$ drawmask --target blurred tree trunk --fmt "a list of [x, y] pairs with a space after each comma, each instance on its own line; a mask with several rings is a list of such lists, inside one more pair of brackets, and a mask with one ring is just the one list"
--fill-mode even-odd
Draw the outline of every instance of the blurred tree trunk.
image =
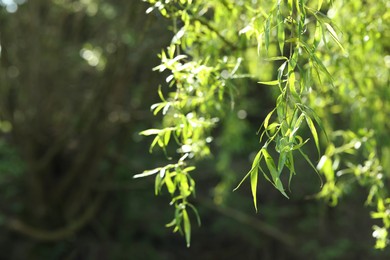
[[[135, 99], [148, 93], [140, 83], [147, 78], [151, 67], [155, 65], [150, 63], [149, 49], [158, 43], [150, 37], [144, 38], [145, 33], [152, 34], [158, 32], [156, 28], [146, 31], [146, 19], [156, 19], [151, 16], [145, 17], [145, 5], [137, 1], [93, 1], [88, 4], [76, 1], [28, 1], [14, 14], [0, 14], [2, 55], [1, 57], [0, 88], [1, 99], [0, 112], [1, 119], [10, 122], [12, 126], [11, 137], [26, 164], [24, 188], [24, 210], [21, 216], [8, 222], [10, 227], [35, 238], [48, 240], [61, 239], [74, 233], [95, 215], [103, 199], [103, 195], [95, 190], [95, 184], [99, 181], [105, 181], [112, 176], [117, 160], [107, 160], [108, 157], [119, 153], [123, 143], [129, 141], [130, 129], [135, 120], [133, 114], [139, 109], [140, 103]], [[103, 174], [101, 165], [104, 160], [110, 164]]]

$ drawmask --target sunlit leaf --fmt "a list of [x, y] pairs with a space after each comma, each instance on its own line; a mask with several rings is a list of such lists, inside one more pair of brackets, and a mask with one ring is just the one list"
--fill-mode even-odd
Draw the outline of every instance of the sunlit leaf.
[[288, 58], [284, 56], [276, 56], [272, 57], [268, 57], [263, 60], [268, 61], [273, 61], [286, 60], [287, 62]]
[[166, 147], [169, 143], [169, 142], [171, 135], [171, 131], [167, 130], [166, 132], [165, 130], [164, 137], [164, 144]]
[[312, 135], [315, 142], [315, 143], [317, 150], [319, 156], [320, 154], [320, 149], [319, 140], [316, 128], [314, 125], [314, 124], [310, 117], [306, 116], [305, 119], [306, 119], [307, 125], [308, 125]]
[[169, 193], [173, 195], [176, 189], [176, 187], [171, 178], [171, 174], [170, 172], [166, 172], [165, 175], [164, 180], [167, 188], [169, 192]]
[[251, 188], [254, 205], [256, 211], [258, 211], [257, 204], [257, 193], [258, 175], [258, 168], [257, 166], [254, 168], [252, 168], [250, 175]]
[[144, 135], [146, 136], [159, 134], [162, 130], [160, 129], [147, 129], [149, 130], [145, 130], [139, 133], [140, 135]]
[[318, 0], [318, 5], [317, 10], [319, 11], [321, 9], [323, 2], [323, 0]]
[[268, 169], [274, 182], [275, 182], [279, 175], [277, 170], [273, 159], [270, 155], [267, 150], [263, 148], [262, 151]]
[[[268, 85], [272, 86], [279, 85], [280, 80], [279, 82], [279, 80], [275, 80], [271, 81], [264, 81], [258, 82], [259, 84]], [[284, 80], [283, 82], [285, 82]]]
[[147, 170], [141, 173], [142, 174], [137, 174], [132, 177], [134, 178], [139, 178], [148, 176], [153, 175], [160, 171], [161, 169], [162, 168], [158, 168], [151, 170]]
[[329, 32], [334, 41], [335, 41], [342, 51], [345, 52], [345, 50], [341, 43], [340, 42], [338, 37], [337, 34], [333, 28], [330, 24], [325, 22], [324, 24], [326, 28]]
[[275, 110], [274, 108], [271, 112], [269, 112], [264, 121], [264, 128], [267, 129], [268, 129], [269, 123], [269, 121], [271, 117]]

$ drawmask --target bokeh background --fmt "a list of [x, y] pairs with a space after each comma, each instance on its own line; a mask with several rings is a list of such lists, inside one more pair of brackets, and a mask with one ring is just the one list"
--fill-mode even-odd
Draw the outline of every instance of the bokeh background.
[[168, 194], [154, 197], [154, 178], [132, 179], [133, 175], [165, 163], [167, 158], [159, 151], [149, 155], [148, 148], [151, 140], [137, 133], [158, 123], [149, 107], [158, 100], [157, 89], [167, 76], [151, 70], [160, 63], [157, 54], [171, 41], [172, 33], [166, 20], [155, 13], [144, 14], [149, 5], [137, 0], [0, 0], [0, 259], [273, 259], [390, 259], [390, 252], [374, 250], [374, 240], [371, 235], [374, 222], [369, 216], [370, 209], [364, 206], [365, 192], [357, 187], [334, 208], [313, 197], [320, 189], [319, 177], [303, 162], [297, 166], [300, 173], [292, 180], [290, 201], [286, 199], [265, 180], [260, 180], [259, 195], [259, 213], [255, 213], [248, 182], [236, 191], [231, 191], [249, 169], [253, 153], [258, 149], [258, 138], [255, 134], [265, 115], [274, 105], [266, 89], [251, 88], [256, 82], [242, 81], [247, 87], [236, 107], [215, 131], [217, 136], [212, 147], [213, 157], [198, 163], [198, 169], [193, 176], [197, 183], [197, 196], [193, 200], [199, 211], [202, 221], [201, 228], [193, 224], [191, 248], [187, 248], [183, 237], [163, 226], [174, 217]]

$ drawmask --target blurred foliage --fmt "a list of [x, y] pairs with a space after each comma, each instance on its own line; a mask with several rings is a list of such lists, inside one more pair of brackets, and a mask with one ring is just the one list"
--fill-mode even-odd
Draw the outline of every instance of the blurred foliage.
[[[313, 74], [312, 89], [304, 89], [300, 102], [314, 110], [308, 115], [318, 133], [321, 161], [314, 141], [310, 140], [301, 148], [326, 181], [320, 191], [321, 181], [299, 151], [294, 162], [296, 174], [289, 185], [287, 168], [282, 171], [280, 178], [289, 201], [262, 178], [258, 178], [257, 197], [260, 214], [254, 214], [250, 181], [232, 193], [260, 149], [256, 132], [275, 106], [277, 98], [286, 90], [286, 77], [294, 75], [297, 89], [301, 71], [309, 58], [307, 53], [298, 61], [293, 75], [286, 64], [281, 86], [256, 83], [272, 84], [286, 59], [273, 58], [283, 55], [290, 60], [290, 45], [297, 46], [297, 41], [288, 41], [292, 28], [299, 30], [298, 24], [288, 19], [291, 1], [280, 1], [282, 9], [275, 9], [272, 1], [153, 1], [151, 5], [140, 1], [112, 0], [65, 0], [37, 1], [2, 0], [0, 6], [0, 259], [304, 259], [388, 259], [389, 251], [374, 251], [371, 226], [376, 225], [375, 236], [384, 237], [381, 221], [385, 215], [388, 204], [377, 199], [385, 196], [388, 185], [386, 105], [388, 78], [388, 42], [385, 1], [366, 1], [366, 9], [359, 3], [322, 1], [322, 31], [316, 54], [332, 76], [334, 88], [329, 88], [325, 72], [321, 70], [321, 83]], [[191, 248], [186, 248], [182, 238], [161, 227], [172, 219], [172, 210], [166, 206], [169, 199], [174, 212], [173, 228], [186, 234], [187, 243], [192, 236]], [[316, 17], [307, 11], [302, 39], [312, 39], [312, 32], [317, 30]], [[313, 139], [313, 131], [304, 119], [297, 135]], [[133, 175], [154, 167], [142, 175], [156, 174], [155, 178], [132, 179]], [[281, 123], [276, 110], [269, 118], [269, 126]], [[196, 222], [196, 210], [201, 218], [201, 229], [189, 224]], [[281, 149], [271, 149], [267, 152], [276, 160]], [[284, 28], [284, 47], [280, 44], [283, 38], [279, 24], [282, 17]], [[147, 145], [155, 140], [152, 156], [148, 154]], [[353, 65], [352, 70], [358, 84], [351, 79], [348, 64]], [[265, 43], [265, 24], [268, 20], [270, 30]], [[351, 11], [358, 14], [353, 20], [346, 19]], [[338, 43], [325, 23], [337, 33]], [[145, 135], [154, 134], [154, 140], [138, 134], [143, 131]], [[267, 166], [264, 160], [260, 165], [265, 171]], [[322, 129], [328, 133], [328, 140], [324, 138]], [[321, 119], [322, 130], [314, 115]], [[313, 9], [321, 1], [313, 1]], [[318, 197], [324, 198], [329, 204], [323, 203]]]

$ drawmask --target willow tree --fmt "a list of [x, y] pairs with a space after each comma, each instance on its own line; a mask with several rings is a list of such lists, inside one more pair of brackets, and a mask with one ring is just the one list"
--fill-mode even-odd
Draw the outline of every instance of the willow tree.
[[[162, 102], [150, 106], [154, 114], [162, 114], [161, 127], [145, 130], [140, 134], [154, 137], [150, 148], [159, 147], [166, 153], [170, 163], [164, 166], [143, 172], [134, 177], [155, 176], [155, 193], [159, 194], [164, 187], [172, 196], [171, 205], [175, 205], [175, 218], [167, 225], [184, 234], [188, 245], [190, 241], [191, 225], [190, 216], [194, 213], [199, 218], [190, 198], [195, 192], [195, 181], [191, 174], [196, 173], [196, 162], [209, 155], [215, 127], [225, 120], [227, 113], [241, 97], [239, 93], [249, 86], [239, 84], [241, 78], [247, 78], [258, 82], [258, 92], [265, 88], [272, 93], [274, 106], [265, 117], [259, 117], [259, 147], [249, 171], [238, 185], [247, 180], [251, 186], [254, 206], [257, 210], [257, 191], [259, 174], [269, 181], [282, 195], [288, 198], [288, 187], [293, 176], [300, 173], [295, 166], [298, 160], [303, 160], [323, 182], [321, 191], [316, 195], [333, 205], [357, 183], [367, 189], [367, 204], [373, 211], [370, 217], [382, 220], [382, 226], [373, 226], [373, 235], [376, 239], [376, 248], [385, 248], [389, 241], [387, 237], [390, 226], [389, 170], [390, 140], [388, 136], [390, 107], [389, 70], [390, 66], [389, 45], [389, 1], [353, 1], [287, 0], [283, 1], [185, 0], [148, 0], [150, 7], [146, 12], [159, 14], [171, 20], [173, 35], [170, 45], [160, 53], [161, 63], [154, 70], [167, 73], [166, 84], [157, 90]], [[309, 155], [305, 147], [311, 143], [315, 145], [317, 156]], [[176, 153], [168, 152], [175, 146]]]

